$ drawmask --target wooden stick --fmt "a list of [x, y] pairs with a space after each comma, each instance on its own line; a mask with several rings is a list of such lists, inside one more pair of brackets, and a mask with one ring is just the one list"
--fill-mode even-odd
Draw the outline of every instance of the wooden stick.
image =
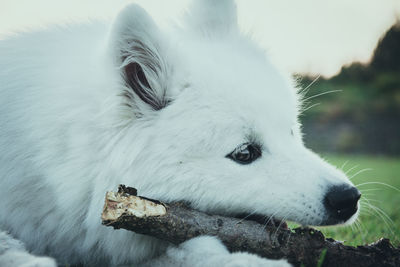
[[318, 262], [323, 262], [322, 266], [400, 266], [400, 248], [394, 248], [388, 239], [381, 239], [373, 244], [355, 247], [346, 246], [339, 242], [332, 239], [326, 239], [321, 232], [310, 228], [282, 229], [270, 225], [266, 226], [257, 222], [235, 218], [208, 214], [194, 210], [182, 203], [164, 203], [136, 195], [136, 189], [121, 185], [118, 192], [107, 192], [102, 218], [102, 224], [118, 229], [122, 228], [168, 241], [177, 245], [196, 236], [205, 235], [217, 236], [227, 247], [231, 251], [245, 251], [256, 254], [266, 258], [275, 259], [285, 258], [294, 265], [317, 266]]

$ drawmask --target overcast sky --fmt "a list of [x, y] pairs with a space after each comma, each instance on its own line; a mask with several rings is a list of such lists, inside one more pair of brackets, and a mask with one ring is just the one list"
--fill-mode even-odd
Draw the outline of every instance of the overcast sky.
[[[244, 31], [252, 33], [254, 38], [273, 56], [274, 60], [282, 65], [286, 69], [293, 72], [306, 72], [321, 73], [328, 76], [336, 73], [343, 64], [347, 64], [354, 60], [367, 61], [376, 45], [379, 38], [400, 16], [400, 0], [268, 0], [237, 0], [240, 26]], [[72, 22], [77, 22], [91, 18], [111, 19], [123, 6], [130, 2], [135, 2], [141, 5], [160, 23], [173, 19], [180, 15], [187, 6], [189, 0], [138, 0], [134, 1], [122, 0], [0, 0], [0, 38], [14, 30], [41, 27], [50, 24]]]

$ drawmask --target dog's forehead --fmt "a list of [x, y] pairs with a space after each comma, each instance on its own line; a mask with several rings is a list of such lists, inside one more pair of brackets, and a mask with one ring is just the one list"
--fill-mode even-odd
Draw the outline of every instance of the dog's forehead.
[[220, 42], [206, 42], [194, 45], [186, 49], [184, 66], [188, 73], [188, 82], [196, 93], [196, 100], [206, 102], [210, 108], [210, 112], [224, 112], [229, 116], [235, 116], [260, 128], [272, 123], [281, 124], [283, 128], [287, 128], [294, 123], [297, 112], [297, 99], [295, 90], [290, 83], [267, 59], [263, 51], [244, 42], [218, 41]]

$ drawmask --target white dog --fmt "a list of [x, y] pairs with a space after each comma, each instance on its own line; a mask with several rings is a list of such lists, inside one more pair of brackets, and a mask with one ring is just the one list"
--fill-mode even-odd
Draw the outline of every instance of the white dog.
[[[285, 261], [271, 261], [245, 253], [231, 253], [214, 237], [198, 237], [175, 248], [155, 238], [102, 226], [100, 218], [106, 191], [115, 189], [120, 183], [137, 187], [141, 195], [165, 201], [186, 200], [193, 208], [213, 213], [230, 215], [255, 213], [298, 222], [304, 225], [328, 225], [352, 222], [357, 216], [359, 193], [344, 174], [304, 147], [298, 118], [301, 99], [289, 77], [278, 72], [265, 56], [263, 51], [238, 29], [235, 4], [229, 0], [198, 0], [193, 2], [181, 25], [160, 30], [143, 9], [135, 5], [126, 7], [111, 26], [95, 23], [22, 34], [0, 41], [0, 228], [23, 242], [32, 254], [53, 256], [59, 264], [116, 265], [133, 264], [192, 266], [245, 266], [286, 265]], [[0, 254], [4, 263], [10, 257], [6, 247]], [[12, 239], [2, 233], [2, 238], [12, 245]], [[54, 262], [45, 259], [43, 265], [52, 266]]]

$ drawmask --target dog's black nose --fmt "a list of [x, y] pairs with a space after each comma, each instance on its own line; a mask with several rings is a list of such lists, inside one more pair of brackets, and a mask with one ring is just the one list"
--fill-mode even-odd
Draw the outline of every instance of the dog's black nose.
[[334, 186], [329, 190], [325, 196], [324, 203], [330, 215], [338, 219], [345, 221], [349, 219], [352, 215], [356, 213], [358, 207], [357, 203], [361, 196], [360, 191], [356, 188], [352, 186], [346, 185], [342, 185], [338, 186]]

